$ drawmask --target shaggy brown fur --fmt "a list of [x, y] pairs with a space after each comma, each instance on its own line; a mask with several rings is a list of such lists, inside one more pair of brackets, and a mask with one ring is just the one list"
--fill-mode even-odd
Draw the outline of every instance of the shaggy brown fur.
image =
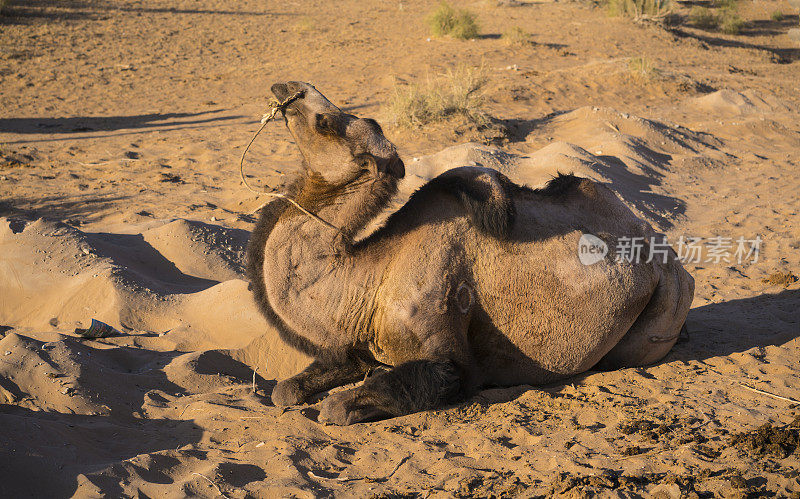
[[285, 110], [286, 123], [303, 155], [305, 172], [289, 192], [296, 200], [342, 230], [327, 228], [280, 199], [265, 206], [248, 248], [248, 271], [259, 307], [286, 342], [316, 359], [305, 371], [277, 385], [271, 397], [276, 404], [299, 404], [315, 393], [358, 380], [382, 366], [359, 387], [329, 395], [322, 403], [319, 420], [344, 424], [400, 415], [447, 404], [488, 384], [540, 384], [578, 374], [599, 364], [606, 368], [646, 364], [662, 357], [676, 341], [693, 296], [693, 282], [672, 253], [666, 262], [622, 262], [610, 256], [590, 266], [578, 261], [578, 239], [588, 231], [615, 248], [618, 237], [654, 237], [653, 229], [633, 215], [607, 187], [569, 175], [559, 175], [540, 190], [517, 186], [499, 172], [484, 168], [455, 168], [425, 184], [377, 231], [357, 243], [352, 239], [388, 204], [405, 172], [403, 163], [377, 123], [341, 112], [310, 84], [291, 82], [272, 86], [279, 100], [300, 90], [304, 95]]

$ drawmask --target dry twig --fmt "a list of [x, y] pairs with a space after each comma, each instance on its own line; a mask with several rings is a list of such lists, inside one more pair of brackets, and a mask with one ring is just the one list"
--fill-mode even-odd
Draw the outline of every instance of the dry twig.
[[751, 387], [741, 383], [739, 383], [740, 386], [751, 391], [764, 395], [777, 399], [787, 401], [796, 404], [800, 404], [800, 400], [790, 398], [781, 396], [768, 392]]

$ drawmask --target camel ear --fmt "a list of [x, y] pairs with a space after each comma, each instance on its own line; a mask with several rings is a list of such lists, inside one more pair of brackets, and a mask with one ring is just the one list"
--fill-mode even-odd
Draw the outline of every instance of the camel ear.
[[378, 167], [378, 171], [384, 173], [391, 175], [396, 178], [403, 178], [405, 174], [405, 170], [404, 163], [396, 153], [391, 158], [384, 160], [379, 161]]
[[336, 115], [329, 113], [317, 114], [315, 118], [315, 129], [320, 133], [324, 135], [342, 135], [340, 123]]

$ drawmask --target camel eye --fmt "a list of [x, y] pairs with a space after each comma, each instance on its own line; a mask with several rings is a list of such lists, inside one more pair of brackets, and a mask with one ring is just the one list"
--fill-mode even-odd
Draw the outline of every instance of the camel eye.
[[371, 155], [367, 154], [361, 154], [355, 157], [355, 162], [362, 168], [367, 170], [372, 169], [372, 165], [375, 163], [375, 159]]

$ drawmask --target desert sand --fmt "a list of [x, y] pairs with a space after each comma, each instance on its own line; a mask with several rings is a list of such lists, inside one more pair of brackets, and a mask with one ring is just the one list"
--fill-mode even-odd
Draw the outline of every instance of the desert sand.
[[[800, 255], [800, 48], [785, 35], [799, 20], [785, 0], [746, 0], [739, 7], [746, 26], [738, 36], [610, 16], [589, 2], [463, 3], [480, 19], [482, 38], [470, 41], [431, 37], [423, 21], [435, 2], [403, 1], [276, 2], [200, 0], [13, 1], [0, 18], [0, 497], [317, 497], [539, 496], [690, 497], [799, 496], [800, 396]], [[407, 171], [396, 206], [423, 182], [452, 167], [475, 164], [497, 168], [519, 182], [536, 187], [560, 170], [605, 181], [629, 207], [676, 243], [682, 238], [731, 238], [762, 241], [758, 259], [687, 262], [697, 288], [685, 338], [661, 362], [649, 367], [586, 374], [555, 386], [490, 388], [455, 406], [347, 428], [318, 424], [316, 405], [277, 409], [269, 398], [275, 381], [301, 370], [309, 360], [285, 347], [258, 313], [243, 275], [243, 251], [262, 199], [242, 188], [237, 161], [266, 107], [270, 83], [288, 80], [310, 81], [347, 112], [376, 118], [401, 152]], [[425, 81], [457, 62], [487, 68], [486, 109], [505, 132], [499, 136], [458, 119], [410, 130], [395, 125], [385, 106], [397, 84]], [[299, 168], [299, 156], [283, 125], [269, 124], [247, 158], [250, 183], [279, 190]], [[74, 332], [96, 318], [120, 330], [119, 336], [86, 341]], [[513, 25], [534, 33], [530, 44], [510, 47], [499, 35]], [[643, 79], [630, 72], [631, 57], [647, 57], [657, 70]], [[779, 22], [769, 17], [776, 9], [788, 14]]]

